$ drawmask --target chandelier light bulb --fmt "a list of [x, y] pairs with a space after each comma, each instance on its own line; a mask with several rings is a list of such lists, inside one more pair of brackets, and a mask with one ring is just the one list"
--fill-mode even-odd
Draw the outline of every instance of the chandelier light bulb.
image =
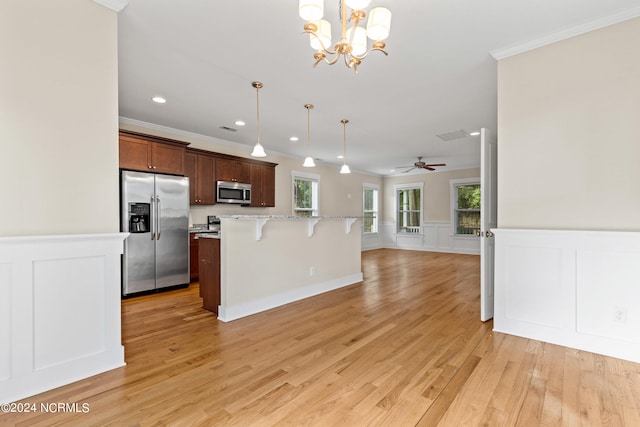
[[322, 50], [324, 44], [324, 48], [329, 48], [332, 46], [331, 33], [331, 24], [326, 20], [321, 20], [313, 22], [317, 27], [316, 35], [310, 34], [310, 46], [315, 50]]
[[353, 32], [353, 28], [347, 29], [347, 40], [352, 40], [352, 48], [352, 54], [359, 56], [363, 55], [367, 50], [367, 34], [365, 29], [359, 26], [355, 28], [355, 33], [352, 39], [351, 35]]
[[347, 6], [353, 9], [359, 10], [368, 7], [371, 1], [369, 0], [345, 0]]
[[323, 16], [324, 3], [323, 0], [299, 0], [299, 16], [306, 21], [315, 21], [320, 20]]
[[387, 9], [383, 7], [377, 7], [370, 10], [369, 17], [367, 24], [367, 34], [369, 38], [375, 41], [384, 40], [389, 37], [391, 21], [391, 12]]

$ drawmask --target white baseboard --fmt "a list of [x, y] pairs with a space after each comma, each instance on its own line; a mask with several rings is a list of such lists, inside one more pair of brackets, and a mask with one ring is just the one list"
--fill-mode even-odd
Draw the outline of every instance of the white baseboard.
[[267, 297], [258, 299], [234, 306], [227, 307], [219, 306], [218, 313], [218, 319], [224, 322], [227, 322], [258, 313], [296, 301], [313, 296], [363, 281], [363, 277], [362, 273], [355, 274], [316, 284], [288, 291]]

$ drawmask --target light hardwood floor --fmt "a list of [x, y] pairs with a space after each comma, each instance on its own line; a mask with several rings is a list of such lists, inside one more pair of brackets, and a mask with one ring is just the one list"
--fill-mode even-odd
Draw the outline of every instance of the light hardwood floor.
[[155, 425], [250, 426], [513, 426], [555, 425], [572, 426], [640, 426], [640, 364], [493, 332], [491, 322], [479, 322], [479, 256], [381, 249], [362, 253], [364, 282], [229, 323], [218, 322], [213, 314], [202, 310], [197, 285], [185, 289], [129, 299], [122, 302], [123, 335], [127, 366], [24, 400], [28, 402], [75, 402], [89, 404], [89, 413], [0, 415], [0, 425], [147, 426]]

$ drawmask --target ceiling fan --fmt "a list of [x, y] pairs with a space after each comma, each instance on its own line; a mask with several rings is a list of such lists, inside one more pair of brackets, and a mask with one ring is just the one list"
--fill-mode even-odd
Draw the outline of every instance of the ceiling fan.
[[399, 166], [395, 168], [397, 169], [406, 168], [410, 168], [402, 172], [405, 173], [417, 168], [420, 169], [426, 169], [431, 171], [435, 171], [434, 167], [446, 166], [447, 165], [443, 163], [437, 164], [428, 164], [422, 161], [423, 156], [419, 156], [418, 161], [413, 164], [414, 165], [406, 166]]

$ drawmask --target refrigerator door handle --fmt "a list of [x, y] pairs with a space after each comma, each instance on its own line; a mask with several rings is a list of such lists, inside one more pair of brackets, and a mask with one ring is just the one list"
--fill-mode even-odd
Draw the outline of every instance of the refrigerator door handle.
[[161, 202], [159, 196], [156, 196], [156, 202], [157, 200], [156, 207], [156, 211], [157, 231], [157, 235], [156, 240], [160, 240], [161, 234], [161, 225], [162, 227], [161, 220]]
[[151, 199], [151, 207], [150, 211], [151, 219], [150, 221], [151, 225], [151, 240], [155, 240], [155, 234], [156, 230], [155, 223], [156, 219], [155, 218], [156, 214], [155, 209], [155, 198], [152, 194]]

